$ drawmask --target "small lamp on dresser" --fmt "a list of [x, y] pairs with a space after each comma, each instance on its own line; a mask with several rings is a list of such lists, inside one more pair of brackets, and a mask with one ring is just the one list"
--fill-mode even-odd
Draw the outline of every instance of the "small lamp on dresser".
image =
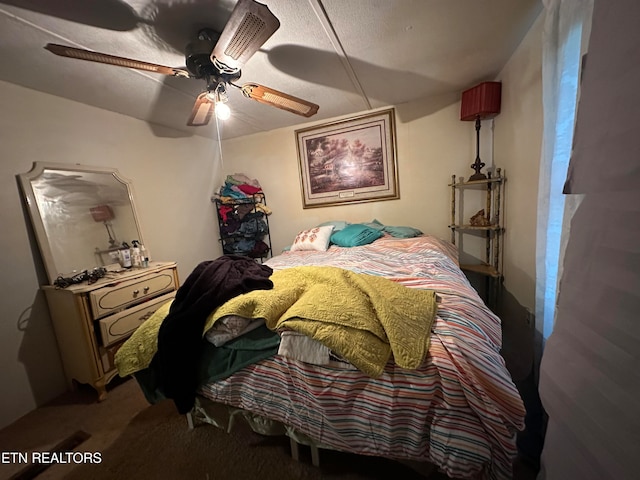
[[462, 93], [460, 121], [475, 121], [476, 139], [476, 160], [470, 167], [476, 172], [467, 180], [471, 181], [487, 179], [486, 175], [480, 171], [485, 165], [480, 158], [480, 136], [481, 120], [493, 118], [500, 113], [501, 101], [501, 82], [483, 82], [470, 89], [466, 90]]

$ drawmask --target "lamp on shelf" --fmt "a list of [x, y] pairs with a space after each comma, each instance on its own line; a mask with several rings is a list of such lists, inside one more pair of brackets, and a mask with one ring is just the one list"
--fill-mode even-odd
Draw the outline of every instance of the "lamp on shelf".
[[476, 173], [469, 178], [470, 181], [486, 179], [488, 177], [480, 171], [485, 165], [480, 158], [480, 136], [481, 120], [493, 118], [500, 113], [501, 101], [501, 82], [483, 82], [470, 89], [466, 90], [462, 93], [460, 119], [463, 121], [475, 121], [476, 139], [476, 148], [477, 152], [475, 162], [470, 166]]
[[114, 215], [113, 211], [109, 205], [101, 205], [94, 207], [90, 208], [90, 212], [95, 222], [101, 222], [105, 225], [109, 238], [109, 244], [110, 248], [116, 247], [118, 243], [113, 232], [113, 227], [110, 221], [114, 219]]

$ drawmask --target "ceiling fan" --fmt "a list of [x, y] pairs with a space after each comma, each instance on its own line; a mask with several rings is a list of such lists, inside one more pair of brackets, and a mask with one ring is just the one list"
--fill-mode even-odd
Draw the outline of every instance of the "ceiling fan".
[[187, 124], [191, 126], [203, 126], [208, 124], [214, 111], [220, 117], [228, 116], [227, 98], [227, 87], [232, 86], [241, 90], [244, 96], [262, 103], [306, 117], [314, 115], [319, 109], [318, 105], [305, 100], [256, 83], [235, 84], [241, 75], [241, 68], [280, 26], [280, 22], [266, 6], [253, 0], [239, 0], [222, 32], [219, 34], [211, 29], [201, 29], [196, 40], [188, 44], [185, 52], [186, 68], [175, 68], [117, 56], [56, 44], [47, 44], [45, 48], [56, 55], [163, 74], [171, 76], [206, 80], [206, 89], [197, 97]]

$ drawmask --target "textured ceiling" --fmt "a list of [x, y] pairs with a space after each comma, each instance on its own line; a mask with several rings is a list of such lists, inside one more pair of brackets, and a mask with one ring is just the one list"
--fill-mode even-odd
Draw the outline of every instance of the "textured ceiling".
[[[262, 0], [281, 22], [281, 27], [243, 67], [240, 83], [251, 81], [318, 103], [320, 111], [310, 120], [245, 98], [233, 88], [229, 92], [232, 117], [221, 126], [221, 138], [231, 138], [322, 119], [464, 90], [478, 82], [495, 78], [542, 9], [539, 0]], [[57, 43], [174, 67], [184, 67], [184, 48], [204, 26], [221, 32], [235, 4], [233, 0], [0, 0], [0, 80], [2, 80], [147, 121], [157, 136], [214, 136], [215, 126], [187, 127], [186, 123], [197, 95], [205, 88], [204, 80], [179, 78], [55, 56], [42, 47], [48, 43]]]

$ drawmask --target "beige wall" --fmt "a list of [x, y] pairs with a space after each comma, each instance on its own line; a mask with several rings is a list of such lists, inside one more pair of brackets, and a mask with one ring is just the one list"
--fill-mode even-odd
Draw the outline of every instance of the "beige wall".
[[396, 107], [397, 156], [400, 191], [400, 199], [377, 202], [307, 209], [303, 209], [296, 145], [295, 129], [315, 124], [309, 123], [292, 128], [284, 128], [265, 133], [223, 141], [222, 146], [225, 173], [243, 173], [259, 180], [266, 194], [268, 204], [273, 211], [269, 221], [274, 252], [278, 253], [292, 242], [296, 234], [301, 230], [329, 220], [345, 220], [351, 222], [378, 220], [389, 225], [409, 225], [443, 238], [449, 239], [449, 190], [447, 186], [453, 173], [463, 170], [472, 161], [473, 145], [469, 140], [469, 129], [473, 130], [472, 124], [458, 121], [459, 104], [457, 96], [436, 98]]
[[505, 287], [526, 308], [535, 312], [535, 260], [537, 192], [542, 135], [542, 105], [541, 50], [543, 18], [541, 14], [521, 44], [498, 77], [502, 84], [502, 112], [495, 120], [494, 145], [494, 157], [496, 165], [504, 168], [507, 177], [504, 220], [506, 231], [504, 246], [504, 263]]
[[137, 209], [146, 242], [154, 259], [178, 261], [182, 281], [200, 261], [218, 256], [220, 252], [214, 209], [210, 199], [215, 186], [220, 184], [218, 150], [215, 142], [198, 137], [179, 137], [177, 132], [166, 131], [167, 137], [155, 136], [147, 123], [10, 84], [0, 81], [2, 112], [0, 116], [0, 144], [3, 150], [0, 165], [0, 209], [3, 226], [0, 241], [3, 261], [0, 292], [2, 315], [0, 326], [0, 384], [4, 386], [0, 423], [2, 427], [35, 407], [65, 391], [66, 386], [46, 304], [39, 287], [46, 279], [36, 246], [31, 235], [15, 176], [30, 170], [34, 161], [45, 161], [106, 166], [117, 168], [123, 176], [133, 180]]

